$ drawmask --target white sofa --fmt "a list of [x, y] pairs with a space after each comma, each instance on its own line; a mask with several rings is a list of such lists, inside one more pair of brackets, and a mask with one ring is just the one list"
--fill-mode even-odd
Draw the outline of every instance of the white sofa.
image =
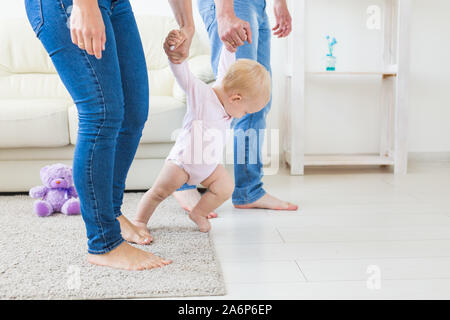
[[[77, 111], [68, 93], [60, 81], [52, 63], [39, 40], [35, 36], [26, 19], [1, 19], [0, 24], [0, 192], [28, 191], [30, 187], [40, 184], [39, 171], [42, 166], [59, 162], [71, 165], [78, 126]], [[145, 189], [151, 186], [173, 143], [172, 134], [176, 129], [180, 128], [185, 111], [185, 99], [181, 90], [177, 85], [171, 73], [166, 56], [162, 48], [164, 38], [170, 30], [177, 27], [176, 22], [171, 18], [155, 16], [139, 16], [137, 20], [145, 52], [150, 78], [150, 113], [136, 157], [127, 180], [127, 189]], [[189, 61], [192, 72], [208, 84], [215, 79], [210, 66], [210, 47], [197, 34], [192, 43]]]

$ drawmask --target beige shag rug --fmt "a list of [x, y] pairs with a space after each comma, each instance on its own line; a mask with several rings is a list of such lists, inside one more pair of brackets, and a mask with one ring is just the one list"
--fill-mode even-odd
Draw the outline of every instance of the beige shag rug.
[[[214, 248], [209, 235], [198, 232], [196, 227], [172, 197], [163, 202], [150, 220], [150, 230], [155, 242], [149, 246], [138, 246], [156, 254], [173, 260], [173, 264], [163, 268], [147, 271], [120, 271], [104, 267], [92, 266], [86, 262], [86, 238], [84, 225], [81, 216], [66, 216], [58, 213], [46, 218], [39, 218], [32, 211], [34, 200], [25, 195], [0, 197], [0, 299], [88, 299], [166, 297], [225, 295], [225, 287], [219, 264], [216, 258]], [[124, 199], [123, 212], [128, 218], [133, 216], [142, 193], [126, 193]]]

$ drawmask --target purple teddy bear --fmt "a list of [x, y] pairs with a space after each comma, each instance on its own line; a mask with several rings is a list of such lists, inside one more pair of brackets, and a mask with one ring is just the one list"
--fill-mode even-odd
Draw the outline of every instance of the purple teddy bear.
[[77, 193], [73, 184], [72, 167], [62, 164], [55, 164], [43, 167], [40, 171], [40, 176], [43, 186], [36, 186], [30, 190], [29, 195], [33, 198], [42, 198], [34, 202], [34, 210], [37, 215], [41, 217], [45, 217], [50, 215], [55, 212], [61, 212], [67, 215], [73, 215], [80, 214], [80, 204]]

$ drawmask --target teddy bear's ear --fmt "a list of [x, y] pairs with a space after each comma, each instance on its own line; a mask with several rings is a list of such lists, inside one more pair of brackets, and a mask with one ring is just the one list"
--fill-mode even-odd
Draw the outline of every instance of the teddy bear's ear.
[[40, 176], [41, 180], [42, 181], [45, 186], [46, 184], [47, 179], [46, 177], [48, 173], [50, 166], [48, 165], [41, 168], [40, 172]]
[[48, 170], [50, 166], [51, 165], [46, 165], [48, 166], [43, 166], [45, 167], [41, 168], [40, 173], [41, 176], [45, 174]]

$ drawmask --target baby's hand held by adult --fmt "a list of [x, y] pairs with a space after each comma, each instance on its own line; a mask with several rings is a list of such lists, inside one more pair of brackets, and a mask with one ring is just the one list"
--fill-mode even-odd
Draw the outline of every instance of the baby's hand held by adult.
[[193, 32], [189, 32], [183, 29], [178, 30], [172, 30], [166, 38], [164, 45], [164, 49], [169, 59], [173, 63], [178, 64], [183, 62], [189, 55], [189, 50], [193, 35]]

